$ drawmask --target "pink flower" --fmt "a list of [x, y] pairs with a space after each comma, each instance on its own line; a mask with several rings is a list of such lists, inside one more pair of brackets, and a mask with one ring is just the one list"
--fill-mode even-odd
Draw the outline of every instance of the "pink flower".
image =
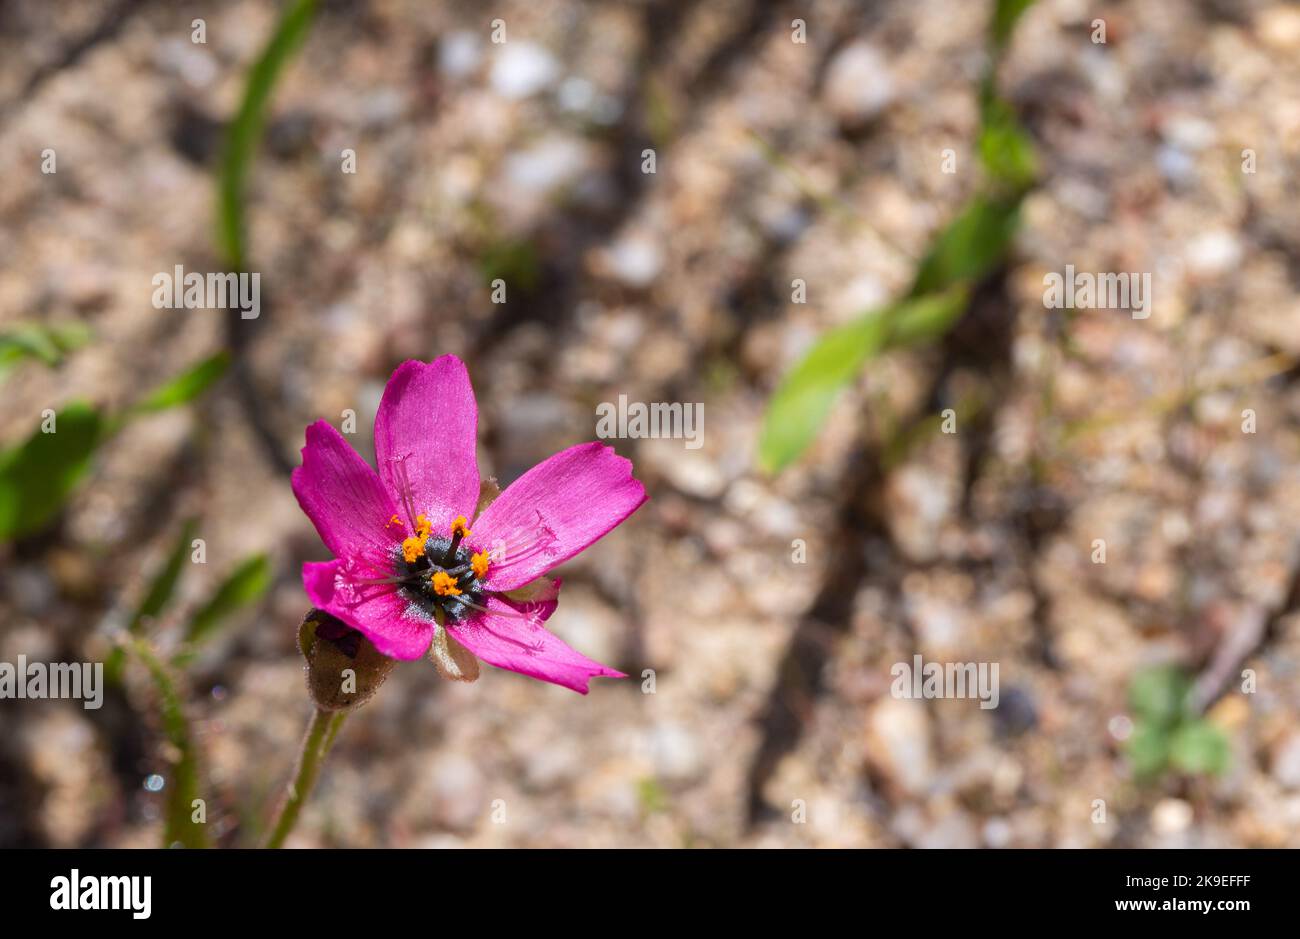
[[324, 420], [307, 427], [302, 463], [291, 476], [294, 494], [336, 560], [303, 565], [303, 585], [313, 604], [363, 633], [385, 656], [416, 660], [435, 643], [435, 660], [444, 662], [447, 636], [487, 663], [587, 693], [592, 676], [627, 677], [574, 651], [541, 625], [556, 609], [560, 582], [542, 576], [597, 541], [635, 511], [647, 499], [643, 485], [631, 476], [631, 463], [597, 441], [571, 447], [532, 467], [475, 517], [481, 486], [476, 457], [477, 405], [464, 363], [449, 354], [427, 364], [411, 359], [397, 368], [387, 384], [374, 425], [377, 472]]

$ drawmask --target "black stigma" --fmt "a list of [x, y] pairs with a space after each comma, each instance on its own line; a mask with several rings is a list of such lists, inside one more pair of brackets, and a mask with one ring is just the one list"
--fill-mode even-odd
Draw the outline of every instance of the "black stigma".
[[[459, 537], [453, 552], [453, 539], [446, 537], [431, 537], [426, 541], [424, 555], [411, 562], [407, 562], [400, 548], [395, 553], [396, 575], [403, 580], [398, 589], [406, 599], [414, 603], [431, 616], [438, 610], [442, 610], [450, 621], [459, 621], [471, 612], [470, 603], [482, 606], [484, 590], [474, 575], [471, 565], [472, 551], [466, 546], [459, 544]], [[431, 576], [437, 571], [458, 571], [456, 586], [463, 592], [455, 596], [441, 596], [434, 592]]]

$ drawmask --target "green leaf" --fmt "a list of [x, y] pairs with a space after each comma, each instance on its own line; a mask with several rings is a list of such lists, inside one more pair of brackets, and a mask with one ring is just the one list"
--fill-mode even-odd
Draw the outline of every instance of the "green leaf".
[[268, 557], [262, 553], [247, 558], [222, 582], [212, 596], [195, 614], [190, 621], [184, 634], [185, 641], [190, 644], [198, 643], [206, 639], [217, 630], [223, 620], [240, 608], [256, 601], [265, 595], [271, 584], [271, 571]]
[[1230, 762], [1230, 745], [1224, 734], [1215, 726], [1204, 720], [1195, 720], [1179, 726], [1170, 737], [1169, 749], [1170, 763], [1176, 768], [1187, 774], [1221, 774], [1227, 770]]
[[1014, 191], [1023, 191], [1031, 186], [1037, 174], [1037, 159], [1033, 143], [1020, 125], [1010, 105], [1000, 98], [992, 97], [985, 102], [978, 148], [983, 166], [992, 179]]
[[958, 285], [943, 293], [928, 295], [899, 305], [891, 324], [888, 339], [888, 346], [925, 344], [939, 340], [950, 330], [965, 311], [970, 291], [963, 285]]
[[759, 461], [764, 470], [770, 473], [778, 472], [799, 456], [815, 438], [836, 396], [855, 377], [866, 362], [883, 348], [887, 334], [887, 321], [883, 311], [874, 311], [853, 322], [832, 330], [816, 342], [807, 355], [785, 377], [771, 399], [762, 427], [759, 445]]
[[222, 351], [211, 356], [160, 386], [130, 408], [129, 414], [151, 413], [169, 409], [193, 401], [224, 375], [230, 363], [229, 352]]
[[223, 351], [212, 356], [163, 385], [122, 414], [107, 418], [91, 405], [81, 402], [70, 404], [54, 416], [54, 433], [44, 433], [38, 428], [26, 442], [0, 455], [0, 540], [9, 540], [37, 531], [51, 520], [62, 507], [73, 489], [88, 470], [95, 449], [134, 415], [164, 410], [193, 400], [224, 373], [229, 363], [229, 354]]
[[90, 337], [90, 329], [83, 324], [75, 322], [60, 324], [20, 324], [0, 332], [0, 377], [23, 359], [35, 359], [51, 367], [58, 365], [66, 354], [86, 344]]
[[23, 443], [0, 454], [0, 540], [11, 540], [37, 531], [53, 519], [62, 508], [72, 490], [88, 471], [94, 451], [103, 438], [105, 427], [101, 414], [88, 403], [78, 402], [66, 406], [54, 416], [54, 432], [44, 433], [39, 428]]
[[228, 264], [238, 270], [243, 270], [246, 257], [245, 227], [243, 191], [255, 150], [262, 136], [266, 107], [275, 84], [284, 67], [305, 39], [317, 6], [316, 0], [294, 0], [288, 6], [261, 55], [251, 68], [239, 110], [228, 128], [220, 169], [218, 193], [218, 244]]
[[867, 313], [855, 321], [828, 332], [786, 376], [774, 394], [764, 420], [759, 446], [759, 462], [764, 471], [775, 474], [801, 455], [816, 437], [837, 395], [858, 375], [865, 363], [888, 347], [932, 341], [946, 333], [965, 309], [967, 292], [960, 286], [943, 293], [922, 296]]
[[993, 271], [1008, 255], [1019, 221], [1019, 200], [979, 196], [971, 200], [955, 220], [936, 237], [920, 266], [911, 292], [912, 296], [944, 291], [955, 285], [976, 281]]
[[1192, 684], [1181, 669], [1171, 664], [1146, 668], [1138, 672], [1131, 681], [1129, 695], [1131, 709], [1141, 722], [1157, 727], [1169, 729], [1181, 722], [1187, 714], [1187, 703]]
[[165, 782], [167, 791], [163, 847], [177, 844], [190, 848], [204, 848], [208, 846], [206, 826], [193, 821], [194, 802], [200, 798], [199, 761], [190, 724], [185, 714], [173, 676], [149, 643], [142, 639], [133, 637], [128, 639], [125, 648], [139, 659], [146, 668], [158, 694], [164, 731], [170, 743], [179, 755], [172, 769], [171, 778]]
[[1148, 779], [1161, 773], [1166, 769], [1169, 759], [1169, 734], [1165, 728], [1140, 722], [1135, 727], [1126, 747], [1126, 751], [1136, 777]]

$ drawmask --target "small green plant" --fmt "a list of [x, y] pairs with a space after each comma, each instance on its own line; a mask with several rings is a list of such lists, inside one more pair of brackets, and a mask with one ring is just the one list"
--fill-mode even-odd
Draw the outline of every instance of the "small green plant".
[[195, 400], [224, 374], [230, 360], [224, 351], [206, 359], [167, 382], [121, 413], [110, 413], [86, 402], [77, 401], [65, 405], [61, 410], [47, 414], [26, 441], [0, 452], [0, 541], [8, 541], [38, 532], [52, 522], [91, 467], [95, 452], [135, 417], [180, 406]]
[[973, 287], [1005, 262], [1019, 226], [1021, 202], [1034, 183], [1037, 167], [1033, 145], [1017, 121], [1012, 107], [996, 93], [995, 70], [1017, 20], [1034, 0], [998, 0], [989, 32], [990, 66], [979, 90], [981, 123], [977, 147], [985, 177], [983, 187], [934, 239], [921, 261], [908, 294], [899, 301], [869, 312], [823, 336], [779, 383], [765, 415], [758, 448], [759, 466], [768, 473], [777, 473], [797, 459], [816, 438], [835, 400], [874, 358], [900, 346], [929, 344], [941, 340], [965, 312]]
[[1221, 774], [1228, 768], [1230, 757], [1229, 742], [1222, 732], [1190, 707], [1191, 681], [1181, 668], [1165, 665], [1145, 669], [1134, 675], [1129, 692], [1130, 706], [1134, 716], [1134, 729], [1127, 743], [1127, 753], [1138, 780], [1150, 781], [1170, 771], [1191, 775]]

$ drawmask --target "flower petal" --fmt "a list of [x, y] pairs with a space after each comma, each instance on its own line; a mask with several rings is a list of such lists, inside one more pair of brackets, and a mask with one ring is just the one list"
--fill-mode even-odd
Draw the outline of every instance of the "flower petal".
[[505, 490], [474, 523], [472, 544], [495, 553], [485, 584], [493, 591], [506, 591], [522, 586], [590, 546], [629, 516], [646, 500], [645, 487], [631, 475], [632, 463], [598, 441], [571, 447], [534, 466]]
[[319, 420], [306, 429], [306, 444], [302, 449], [302, 465], [293, 470], [291, 480], [293, 491], [306, 515], [310, 518], [325, 545], [337, 556], [379, 560], [390, 549], [395, 540], [385, 526], [396, 509], [375, 472], [331, 424]]
[[[447, 628], [452, 637], [476, 656], [494, 666], [553, 683], [587, 694], [589, 678], [602, 676], [621, 678], [626, 676], [578, 653], [540, 624], [556, 609], [557, 599], [538, 604], [516, 603], [491, 595], [486, 602], [488, 613], [477, 613], [460, 622], [449, 622]], [[534, 612], [536, 621], [520, 619], [518, 613]]]
[[436, 534], [445, 534], [452, 520], [459, 514], [471, 519], [478, 497], [480, 481], [476, 457], [477, 407], [465, 364], [455, 356], [445, 355], [428, 364], [412, 359], [397, 367], [388, 382], [376, 415], [374, 433], [378, 473], [395, 503], [406, 516], [403, 494], [409, 484], [413, 514], [426, 514]]
[[303, 565], [303, 583], [305, 591], [314, 605], [363, 633], [382, 654], [396, 659], [411, 660], [421, 657], [430, 645], [435, 624], [424, 617], [412, 615], [408, 612], [410, 604], [400, 596], [392, 584], [358, 584], [348, 562], [335, 560], [321, 563], [308, 562]]

